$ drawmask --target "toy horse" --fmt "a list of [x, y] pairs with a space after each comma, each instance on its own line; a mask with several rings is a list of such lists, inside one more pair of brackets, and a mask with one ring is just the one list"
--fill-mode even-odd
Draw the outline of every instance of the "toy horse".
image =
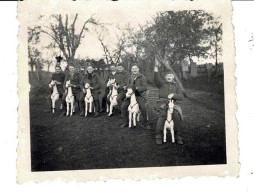
[[134, 92], [132, 88], [129, 88], [127, 89], [126, 98], [130, 98], [130, 105], [128, 106], [129, 116], [129, 128], [133, 127], [132, 126], [132, 120], [133, 122], [133, 126], [136, 127], [136, 121], [139, 121], [140, 113], [139, 105], [136, 99], [135, 93]]
[[164, 136], [163, 142], [166, 142], [167, 129], [170, 129], [171, 134], [172, 138], [172, 143], [176, 142], [175, 141], [174, 132], [174, 122], [172, 118], [173, 108], [174, 110], [174, 105], [173, 100], [170, 99], [168, 104], [167, 117], [166, 122], [165, 120], [164, 128], [163, 132]]
[[59, 93], [57, 89], [56, 83], [55, 79], [54, 81], [53, 79], [49, 85], [50, 88], [54, 87], [53, 88], [53, 92], [51, 96], [52, 104], [52, 112], [55, 113], [55, 105], [57, 100], [59, 100]]
[[109, 97], [110, 105], [107, 104], [107, 112], [109, 112], [108, 116], [111, 116], [113, 113], [113, 109], [116, 105], [117, 107], [117, 99], [118, 93], [116, 87], [117, 86], [115, 80], [116, 79], [112, 79], [111, 81], [110, 79], [107, 85], [107, 86], [111, 86], [112, 88], [109, 93]]
[[[66, 116], [67, 116], [69, 115], [69, 111], [70, 112], [70, 116], [72, 116], [74, 110], [74, 106], [75, 100], [74, 96], [72, 92], [71, 83], [70, 85], [70, 80], [66, 82], [66, 86], [68, 90], [66, 98], [67, 108]], [[71, 107], [71, 108], [68, 107], [72, 106]]]
[[93, 103], [93, 97], [91, 93], [91, 88], [89, 83], [86, 83], [85, 86], [86, 91], [86, 95], [84, 99], [85, 103], [85, 117], [87, 116], [88, 108], [88, 103], [89, 105], [89, 113], [92, 113]]

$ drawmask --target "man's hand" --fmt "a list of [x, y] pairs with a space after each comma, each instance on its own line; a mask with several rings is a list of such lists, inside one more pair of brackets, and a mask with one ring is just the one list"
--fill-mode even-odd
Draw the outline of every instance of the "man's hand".
[[57, 81], [56, 80], [56, 84], [59, 85], [62, 83]]
[[175, 95], [173, 93], [168, 95], [168, 99], [173, 99], [171, 98]]
[[94, 88], [90, 86], [90, 89], [94, 89]]
[[114, 86], [115, 89], [119, 89], [119, 85], [115, 85], [117, 86]]
[[138, 91], [138, 87], [136, 87], [136, 91]]
[[126, 90], [127, 88], [127, 86], [123, 86], [123, 89]]
[[154, 72], [158, 72], [159, 71], [158, 66], [155, 66], [154, 68]]
[[82, 88], [84, 89], [82, 89], [83, 93], [86, 93], [86, 89]]

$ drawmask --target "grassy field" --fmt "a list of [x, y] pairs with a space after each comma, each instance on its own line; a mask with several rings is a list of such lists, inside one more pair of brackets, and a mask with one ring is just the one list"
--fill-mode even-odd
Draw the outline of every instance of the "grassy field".
[[[212, 79], [209, 83], [205, 80], [191, 80], [183, 83], [190, 97], [185, 99], [181, 104], [184, 116], [183, 131], [183, 135], [184, 145], [179, 145], [168, 142], [160, 146], [156, 146], [154, 138], [154, 131], [157, 119], [156, 113], [153, 109], [157, 99], [157, 89], [153, 87], [149, 87], [150, 93], [148, 101], [149, 115], [149, 119], [152, 129], [150, 131], [142, 129], [139, 125], [136, 129], [120, 128], [120, 126], [124, 121], [117, 115], [110, 117], [103, 115], [98, 118], [88, 117], [80, 117], [78, 111], [73, 117], [60, 117], [61, 111], [59, 108], [55, 114], [49, 113], [49, 106], [46, 100], [47, 93], [50, 93], [46, 84], [36, 85], [35, 77], [31, 77], [30, 81], [32, 85], [30, 96], [30, 114], [31, 148], [32, 170], [37, 171], [69, 170], [88, 169], [124, 168], [145, 167], [172, 166], [197, 165], [226, 164], [225, 124], [224, 107], [223, 82], [223, 78]], [[47, 73], [42, 77], [45, 82], [49, 80]]]

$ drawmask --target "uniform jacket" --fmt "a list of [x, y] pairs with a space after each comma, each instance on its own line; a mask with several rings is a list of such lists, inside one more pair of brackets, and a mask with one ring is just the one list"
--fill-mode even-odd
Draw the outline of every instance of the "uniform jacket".
[[54, 73], [52, 74], [51, 81], [53, 80], [57, 81], [61, 83], [62, 84], [58, 85], [57, 86], [58, 91], [63, 89], [64, 82], [65, 78], [66, 75], [62, 72], [58, 73]]
[[92, 90], [99, 90], [101, 87], [101, 82], [100, 78], [98, 74], [93, 72], [91, 75], [90, 73], [91, 77], [90, 77], [88, 73], [84, 75], [80, 83], [80, 88], [83, 89], [84, 89], [86, 83], [89, 83], [91, 87], [95, 88]]
[[144, 96], [144, 94], [147, 90], [147, 81], [145, 76], [139, 73], [138, 73], [136, 78], [135, 81], [131, 75], [130, 76], [128, 80], [127, 79], [127, 84], [128, 86], [132, 86], [132, 85], [136, 88], [138, 89], [135, 91], [135, 95], [138, 96]]
[[70, 83], [74, 85], [76, 85], [76, 87], [72, 87], [72, 90], [74, 93], [80, 91], [80, 85], [82, 78], [81, 74], [77, 72], [75, 72], [72, 77], [70, 73], [69, 73], [66, 75], [64, 83], [64, 89], [66, 89], [66, 83], [69, 79], [70, 81]]
[[129, 77], [130, 76], [128, 72], [124, 71], [122, 72], [117, 72], [116, 77], [116, 82], [118, 86], [119, 84], [119, 91], [123, 91], [123, 87], [126, 86], [127, 86], [127, 84]]

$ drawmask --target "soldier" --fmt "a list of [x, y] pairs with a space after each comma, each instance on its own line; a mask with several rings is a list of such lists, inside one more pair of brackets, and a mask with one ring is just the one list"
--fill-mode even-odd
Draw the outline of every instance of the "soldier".
[[[145, 94], [147, 90], [147, 81], [145, 76], [140, 73], [139, 72], [139, 67], [136, 65], [138, 64], [134, 64], [131, 69], [131, 74], [127, 82], [127, 85], [132, 87], [135, 91], [136, 98], [138, 103], [143, 117], [144, 123], [144, 127], [149, 130], [150, 128], [147, 118], [147, 112], [145, 104], [146, 102]], [[121, 111], [122, 115], [127, 121], [122, 125], [120, 126], [123, 128], [128, 126], [128, 117], [127, 118], [128, 107], [130, 103], [130, 99], [128, 98], [129, 99], [125, 99], [123, 103], [122, 102]]]
[[105, 86], [106, 84], [104, 94], [102, 98], [102, 107], [100, 111], [101, 112], [105, 112], [106, 110], [106, 106], [107, 96], [109, 93], [109, 86], [107, 86], [108, 81], [111, 79], [116, 79], [116, 64], [111, 64], [110, 68], [110, 72], [105, 81]]
[[[65, 78], [66, 75], [62, 72], [62, 70], [60, 66], [55, 66], [55, 73], [52, 74], [51, 81], [53, 80], [57, 81], [56, 83], [58, 94], [59, 92], [59, 98], [62, 98], [62, 104], [64, 103], [63, 100], [64, 102], [63, 97], [64, 91], [63, 86]], [[49, 102], [51, 102], [50, 106], [50, 110], [52, 107], [52, 101]], [[52, 90], [51, 93], [53, 92]]]
[[87, 74], [84, 75], [80, 84], [80, 88], [82, 89], [81, 95], [81, 99], [83, 103], [83, 104], [81, 107], [81, 111], [80, 116], [83, 116], [84, 114], [84, 100], [86, 92], [85, 88], [84, 88], [86, 83], [89, 83], [91, 88], [91, 92], [92, 94], [95, 107], [95, 115], [93, 116], [98, 117], [99, 115], [100, 108], [99, 99], [99, 92], [101, 88], [101, 81], [98, 74], [94, 72], [92, 65], [89, 65], [87, 68]]
[[80, 108], [83, 107], [84, 107], [84, 102], [80, 97], [81, 91], [80, 86], [81, 80], [82, 78], [80, 73], [78, 72], [76, 72], [75, 67], [73, 65], [69, 65], [69, 72], [66, 76], [64, 82], [64, 87], [65, 91], [63, 99], [64, 103], [63, 106], [64, 110], [63, 111], [62, 116], [66, 115], [66, 101], [65, 101], [67, 94], [66, 87], [66, 83], [69, 79], [72, 87], [72, 92], [75, 99], [78, 103]]
[[167, 103], [168, 99], [173, 99], [174, 101], [174, 110], [172, 116], [172, 118], [174, 122], [174, 129], [176, 141], [176, 143], [180, 144], [184, 144], [181, 136], [182, 128], [182, 111], [178, 103], [178, 101], [182, 101], [183, 99], [183, 94], [181, 89], [180, 88], [178, 83], [174, 80], [174, 76], [173, 72], [170, 71], [166, 72], [165, 77], [165, 82], [162, 81], [159, 75], [158, 68], [158, 66], [155, 66], [154, 71], [154, 81], [156, 85], [159, 89], [159, 98], [160, 98], [158, 107], [159, 115], [158, 121], [157, 122], [155, 134], [155, 138], [156, 144], [161, 145], [162, 145], [162, 135], [164, 126], [167, 116]]
[[[123, 69], [125, 68], [121, 65], [118, 65], [117, 67], [116, 82], [118, 86], [118, 92], [117, 101], [119, 110], [121, 111], [121, 107], [123, 102], [126, 97], [126, 93], [127, 83], [130, 76], [128, 72]], [[124, 117], [122, 114], [121, 117]]]

